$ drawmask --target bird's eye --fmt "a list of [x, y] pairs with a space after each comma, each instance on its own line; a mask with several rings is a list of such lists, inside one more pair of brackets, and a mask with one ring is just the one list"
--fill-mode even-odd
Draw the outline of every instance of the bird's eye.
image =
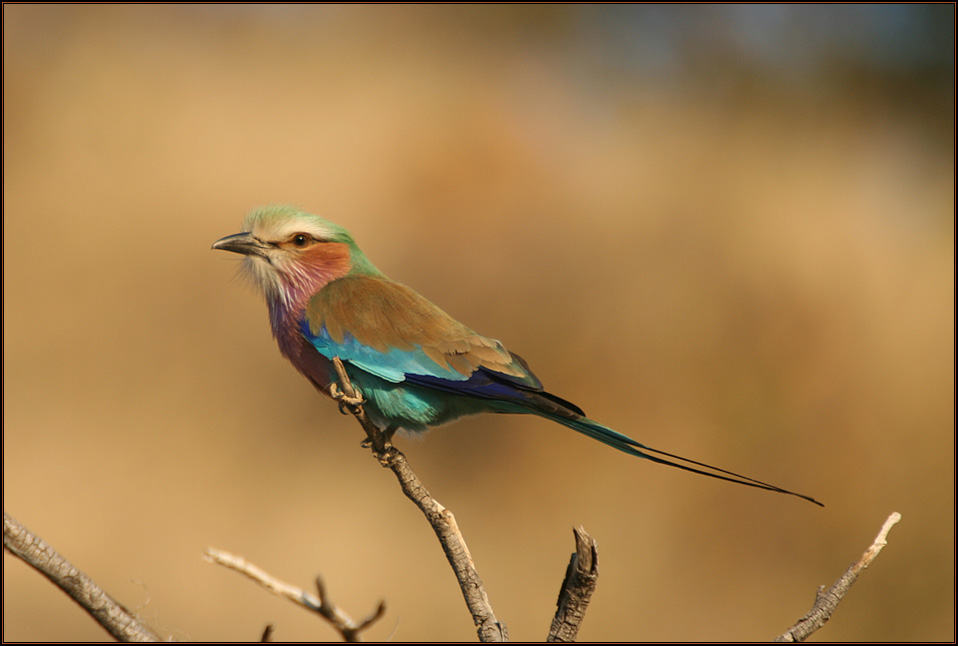
[[310, 237], [305, 234], [301, 233], [293, 236], [292, 238], [292, 242], [296, 247], [303, 248], [307, 246], [310, 241]]

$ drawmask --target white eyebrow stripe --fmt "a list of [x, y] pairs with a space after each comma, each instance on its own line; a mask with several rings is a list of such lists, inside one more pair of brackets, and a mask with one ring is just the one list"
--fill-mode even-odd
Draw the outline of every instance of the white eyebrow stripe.
[[334, 236], [334, 231], [314, 221], [298, 218], [281, 222], [271, 222], [267, 224], [259, 222], [254, 225], [253, 234], [265, 240], [276, 241], [283, 240], [297, 233], [306, 233], [320, 240], [331, 240]]

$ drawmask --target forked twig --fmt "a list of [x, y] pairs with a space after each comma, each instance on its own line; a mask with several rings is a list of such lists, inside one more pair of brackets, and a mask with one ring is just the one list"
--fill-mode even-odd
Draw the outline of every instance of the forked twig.
[[[275, 594], [286, 598], [301, 606], [322, 616], [336, 629], [347, 642], [361, 642], [360, 633], [381, 618], [385, 612], [386, 605], [382, 600], [375, 611], [362, 621], [356, 622], [329, 600], [322, 579], [318, 576], [316, 580], [317, 595], [315, 596], [297, 587], [280, 580], [239, 556], [212, 548], [207, 548], [204, 555], [207, 560], [241, 573]], [[263, 637], [267, 638], [272, 631], [268, 628]]]

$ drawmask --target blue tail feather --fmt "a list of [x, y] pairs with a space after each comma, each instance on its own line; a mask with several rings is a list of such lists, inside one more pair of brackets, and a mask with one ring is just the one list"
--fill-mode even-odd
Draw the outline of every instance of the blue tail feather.
[[813, 498], [726, 470], [652, 448], [586, 417], [584, 412], [572, 403], [545, 391], [533, 376], [533, 383], [527, 383], [485, 368], [478, 368], [467, 380], [453, 381], [429, 375], [406, 375], [406, 381], [413, 384], [454, 394], [490, 401], [488, 410], [500, 412], [526, 412], [535, 414], [561, 424], [628, 454], [658, 463], [702, 475], [743, 485], [799, 497], [820, 506], [825, 506]]
[[[653, 462], [681, 469], [702, 475], [743, 485], [799, 497], [820, 506], [825, 506], [814, 498], [797, 493], [739, 474], [649, 447], [586, 417], [568, 417], [536, 411], [540, 415], [559, 423], [610, 446], [631, 455], [647, 459]], [[680, 462], [668, 460], [666, 457]]]

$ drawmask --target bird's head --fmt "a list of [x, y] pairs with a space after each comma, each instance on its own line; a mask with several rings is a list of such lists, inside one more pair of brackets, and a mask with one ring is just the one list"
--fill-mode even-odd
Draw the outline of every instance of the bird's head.
[[280, 301], [288, 307], [301, 303], [331, 281], [352, 273], [379, 274], [378, 270], [365, 257], [346, 229], [329, 221], [287, 205], [275, 205], [255, 209], [246, 216], [242, 232], [222, 238], [212, 245], [212, 249], [226, 250], [244, 255], [243, 270], [263, 291], [271, 304]]

